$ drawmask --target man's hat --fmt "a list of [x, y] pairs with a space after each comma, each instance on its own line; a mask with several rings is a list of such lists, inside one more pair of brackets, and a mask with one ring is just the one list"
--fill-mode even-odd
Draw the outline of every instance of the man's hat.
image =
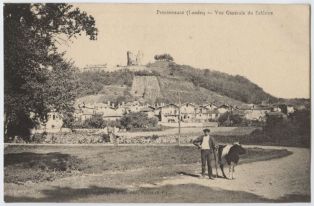
[[210, 129], [204, 129], [203, 132], [205, 133], [206, 132], [210, 132]]

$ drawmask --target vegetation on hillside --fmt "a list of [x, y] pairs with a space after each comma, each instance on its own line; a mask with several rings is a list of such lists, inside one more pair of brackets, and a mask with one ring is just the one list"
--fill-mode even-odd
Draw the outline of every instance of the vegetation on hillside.
[[[162, 96], [158, 98], [158, 101], [171, 102], [175, 102], [178, 100], [172, 91], [178, 90], [182, 92], [182, 101], [191, 101], [197, 103], [203, 103], [208, 101], [227, 102], [231, 104], [248, 103], [260, 103], [263, 101], [276, 102], [278, 99], [265, 92], [261, 88], [244, 77], [237, 75], [231, 75], [224, 73], [207, 69], [196, 69], [190, 66], [184, 65], [180, 65], [167, 61], [158, 61], [147, 65], [147, 70], [139, 71], [132, 71], [125, 69], [112, 72], [100, 71], [87, 71], [80, 74], [80, 83], [79, 96], [94, 94], [98, 94], [106, 85], [124, 85], [130, 88], [134, 76], [157, 76], [160, 84]], [[129, 97], [124, 100], [130, 99]]]
[[168, 61], [174, 61], [174, 59], [170, 54], [164, 53], [166, 54], [155, 55], [154, 58], [155, 60]]
[[78, 74], [80, 87], [78, 89], [78, 97], [80, 97], [88, 95], [93, 95], [97, 94], [102, 90], [104, 86], [109, 85], [124, 85], [130, 87], [132, 84], [134, 74], [130, 71], [127, 69], [122, 69], [124, 70], [112, 71], [114, 72], [100, 71], [85, 71]]
[[184, 65], [173, 64], [169, 64], [169, 69], [173, 76], [179, 76], [184, 78], [185, 80], [190, 81], [197, 87], [202, 87], [228, 97], [247, 103], [260, 103], [265, 100], [272, 102], [276, 101], [276, 98], [265, 92], [257, 85], [253, 83], [246, 78], [242, 76], [238, 75], [231, 75], [221, 72], [211, 70], [207, 69], [196, 69], [190, 66]]

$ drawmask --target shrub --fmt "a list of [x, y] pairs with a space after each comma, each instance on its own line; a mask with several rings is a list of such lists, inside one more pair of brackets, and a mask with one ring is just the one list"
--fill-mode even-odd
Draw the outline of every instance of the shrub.
[[106, 127], [106, 123], [102, 116], [102, 115], [97, 114], [95, 115], [90, 118], [85, 120], [83, 124], [83, 127], [86, 128], [102, 128]]
[[174, 61], [173, 57], [169, 54], [165, 54], [167, 53], [164, 54], [156, 55], [155, 54], [154, 59], [157, 60], [172, 61]]
[[142, 71], [136, 71], [133, 73], [137, 76], [160, 76], [160, 74], [159, 73], [155, 71], [150, 71], [144, 70]]
[[106, 142], [110, 142], [110, 138], [109, 134], [102, 134], [103, 141]]
[[120, 121], [121, 126], [127, 129], [127, 130], [131, 130], [133, 128], [143, 128], [156, 127], [158, 122], [157, 118], [153, 117], [154, 118], [149, 118], [146, 113], [140, 112], [133, 112], [123, 116]]
[[227, 112], [223, 114], [218, 118], [219, 125], [226, 126], [230, 126], [241, 125], [243, 122], [244, 121], [241, 116], [237, 114], [232, 114], [231, 112]]

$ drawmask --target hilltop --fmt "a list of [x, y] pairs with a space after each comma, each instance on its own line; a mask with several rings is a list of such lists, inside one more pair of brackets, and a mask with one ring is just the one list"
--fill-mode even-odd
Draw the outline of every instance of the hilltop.
[[128, 66], [112, 72], [104, 71], [86, 71], [79, 74], [79, 82], [78, 95], [87, 102], [104, 102], [108, 101], [115, 102], [139, 100], [143, 102], [147, 102], [152, 104], [157, 102], [172, 103], [177, 103], [180, 95], [181, 102], [190, 102], [200, 104], [209, 102], [224, 103], [235, 105], [240, 105], [246, 103], [260, 103], [263, 101], [276, 102], [278, 99], [265, 92], [257, 85], [253, 83], [246, 78], [238, 75], [232, 75], [208, 69], [198, 69], [185, 65], [179, 65], [173, 62], [163, 61], [157, 61], [144, 66], [138, 67]]

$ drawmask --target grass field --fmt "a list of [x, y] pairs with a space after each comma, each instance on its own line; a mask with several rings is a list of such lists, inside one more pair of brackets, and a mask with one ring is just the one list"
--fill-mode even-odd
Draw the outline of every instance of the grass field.
[[[200, 153], [196, 148], [189, 146], [125, 146], [113, 147], [109, 146], [105, 147], [96, 146], [9, 146], [5, 149], [4, 160], [4, 165], [5, 183], [11, 183], [22, 184], [26, 182], [35, 182], [53, 181], [60, 178], [72, 176], [79, 176], [85, 174], [93, 174], [102, 173], [107, 171], [114, 172], [119, 172], [138, 171], [139, 176], [135, 175], [127, 179], [126, 185], [129, 181], [134, 182], [140, 182], [155, 181], [162, 177], [178, 175], [181, 171], [188, 173], [192, 172], [196, 166], [199, 167]], [[247, 154], [243, 155], [240, 163], [245, 163], [281, 157], [291, 154], [286, 150], [277, 150], [254, 148], [247, 149]], [[121, 179], [113, 179], [110, 181], [121, 181]]]
[[[211, 128], [210, 129], [212, 134], [215, 135], [227, 136], [228, 135], [247, 135], [251, 133], [255, 130], [259, 128], [257, 127], [213, 127]], [[157, 131], [137, 132], [123, 132], [117, 135], [122, 135], [128, 137], [135, 137], [153, 135], [177, 135], [178, 133], [178, 128], [168, 128], [161, 131]], [[181, 128], [181, 134], [189, 136], [196, 137], [203, 134], [203, 128], [194, 127], [191, 127], [187, 128]]]

